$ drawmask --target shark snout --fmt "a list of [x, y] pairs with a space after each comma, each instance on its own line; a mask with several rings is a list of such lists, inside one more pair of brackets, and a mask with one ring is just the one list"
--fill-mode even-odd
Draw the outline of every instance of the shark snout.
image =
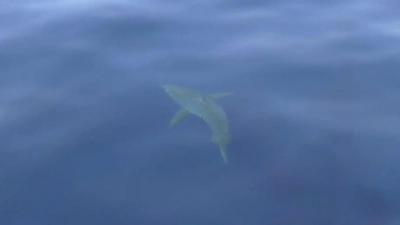
[[170, 89], [170, 85], [161, 85], [162, 88], [166, 91], [168, 91]]
[[164, 84], [166, 85], [161, 85], [162, 88], [168, 93], [173, 93], [175, 91], [176, 87], [174, 85]]
[[171, 96], [172, 98], [173, 94], [173, 87], [172, 89], [171, 85], [161, 85], [161, 86], [167, 94]]
[[161, 85], [165, 92], [171, 96], [171, 97], [175, 97], [184, 94], [181, 92], [183, 92], [181, 88], [175, 85], [165, 84], [166, 85]]

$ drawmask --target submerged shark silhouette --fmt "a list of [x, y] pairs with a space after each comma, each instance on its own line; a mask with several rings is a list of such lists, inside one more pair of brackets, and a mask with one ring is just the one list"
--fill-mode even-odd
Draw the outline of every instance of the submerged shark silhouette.
[[216, 104], [215, 100], [227, 96], [232, 93], [221, 93], [209, 95], [205, 95], [195, 90], [190, 89], [174, 85], [162, 85], [162, 87], [169, 96], [182, 107], [181, 108], [170, 121], [171, 126], [176, 124], [189, 114], [192, 114], [202, 119], [210, 128], [212, 132], [212, 142], [219, 147], [224, 163], [228, 163], [227, 145], [230, 141], [229, 125], [226, 114], [220, 106]]

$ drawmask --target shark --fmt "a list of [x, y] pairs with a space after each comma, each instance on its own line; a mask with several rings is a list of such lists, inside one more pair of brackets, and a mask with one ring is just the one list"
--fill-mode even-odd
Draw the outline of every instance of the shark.
[[222, 107], [217, 104], [216, 100], [232, 94], [231, 92], [227, 92], [207, 95], [195, 90], [171, 84], [166, 84], [161, 86], [164, 90], [180, 107], [173, 117], [170, 122], [170, 126], [174, 126], [181, 121], [187, 116], [191, 114], [200, 118], [206, 123], [211, 130], [212, 136], [211, 141], [218, 146], [224, 163], [228, 163], [228, 157], [227, 146], [231, 140], [231, 136], [229, 130], [229, 125], [227, 117]]

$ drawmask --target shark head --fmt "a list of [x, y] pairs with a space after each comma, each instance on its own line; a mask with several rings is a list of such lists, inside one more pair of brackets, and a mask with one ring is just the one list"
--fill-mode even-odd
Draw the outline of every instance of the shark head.
[[193, 90], [185, 88], [175, 85], [165, 84], [167, 85], [162, 85], [162, 87], [167, 94], [173, 99], [177, 102], [182, 105], [186, 105], [192, 103], [194, 99], [199, 98], [200, 94]]
[[174, 99], [181, 96], [185, 95], [185, 91], [180, 87], [175, 85], [165, 84], [167, 85], [162, 85], [162, 87], [167, 94], [171, 96], [170, 97], [174, 98]]

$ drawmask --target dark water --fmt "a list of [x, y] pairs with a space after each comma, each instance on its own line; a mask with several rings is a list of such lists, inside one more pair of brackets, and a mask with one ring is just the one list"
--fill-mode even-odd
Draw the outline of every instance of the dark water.
[[[197, 225], [400, 225], [400, 88], [400, 5], [395, 1], [257, 1], [156, 1], [67, 0], [55, 1], [5, 1], [0, 2], [0, 225], [89, 225], [115, 224], [138, 225], [158, 224]], [[231, 164], [224, 165], [217, 149], [210, 141], [210, 132], [203, 122], [192, 116], [173, 128], [168, 128], [168, 122], [178, 107], [159, 87], [165, 83], [179, 84], [209, 93], [231, 91], [235, 94], [219, 101], [229, 117], [232, 139], [229, 147]]]

